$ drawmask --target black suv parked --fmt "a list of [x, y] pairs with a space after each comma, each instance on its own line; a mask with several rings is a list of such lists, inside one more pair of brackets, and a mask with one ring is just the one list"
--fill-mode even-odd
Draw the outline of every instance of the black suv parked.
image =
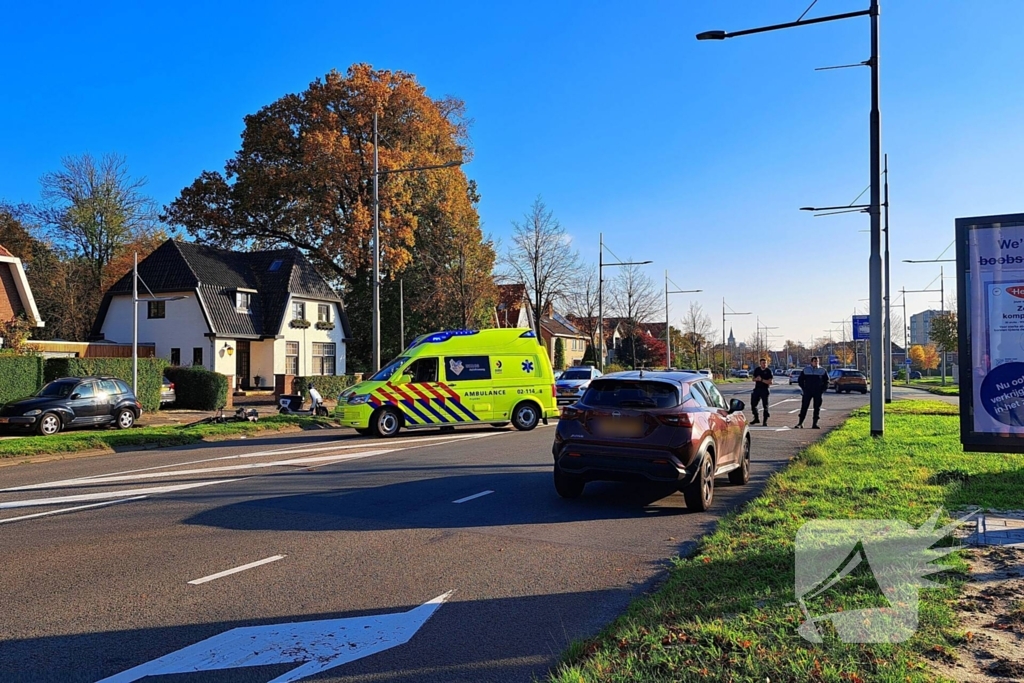
[[0, 427], [9, 427], [26, 431], [33, 430], [42, 435], [56, 434], [64, 428], [90, 426], [107, 426], [112, 424], [121, 429], [131, 428], [142, 413], [141, 404], [129, 386], [122, 380], [111, 377], [69, 377], [55, 380], [47, 384], [30, 397], [6, 403], [0, 409]]

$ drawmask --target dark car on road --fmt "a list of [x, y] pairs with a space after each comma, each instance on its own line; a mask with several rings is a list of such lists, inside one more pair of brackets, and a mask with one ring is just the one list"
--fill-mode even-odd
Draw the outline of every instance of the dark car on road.
[[51, 381], [30, 397], [6, 403], [0, 409], [0, 426], [25, 432], [33, 430], [41, 435], [53, 435], [66, 428], [107, 426], [114, 425], [121, 429], [132, 428], [142, 412], [142, 406], [129, 386], [122, 380], [110, 377], [67, 377]]
[[864, 373], [854, 369], [835, 369], [830, 374], [829, 383], [837, 393], [848, 393], [856, 391], [866, 395], [868, 388], [867, 383], [867, 379]]
[[688, 508], [697, 511], [706, 510], [713, 501], [715, 477], [728, 473], [731, 484], [742, 485], [749, 481], [750, 438], [742, 401], [737, 399], [727, 402], [714, 384], [701, 375], [674, 371], [660, 372], [629, 371], [610, 374], [594, 379], [578, 403], [563, 408], [554, 441], [554, 483], [557, 493], [564, 498], [577, 498], [589, 481], [630, 481], [672, 485], [682, 492]]

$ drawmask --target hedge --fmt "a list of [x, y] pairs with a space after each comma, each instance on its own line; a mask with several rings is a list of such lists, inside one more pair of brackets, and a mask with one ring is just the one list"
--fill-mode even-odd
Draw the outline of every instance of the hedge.
[[[110, 376], [125, 380], [131, 387], [133, 376], [131, 358], [50, 358], [45, 360], [44, 371], [44, 381], [48, 382], [61, 377]], [[164, 370], [168, 364], [164, 358], [138, 358], [138, 384], [137, 397], [146, 411], [157, 411], [160, 406], [160, 395]]]
[[33, 356], [6, 354], [0, 354], [0, 376], [3, 380], [0, 384], [0, 404], [26, 397], [35, 393], [44, 383], [44, 358], [40, 356]]
[[180, 408], [199, 410], [216, 410], [225, 407], [227, 401], [228, 379], [225, 375], [207, 370], [199, 366], [171, 366], [165, 372], [170, 381], [174, 383], [176, 396], [175, 407]]
[[335, 400], [341, 392], [356, 383], [354, 376], [350, 375], [335, 376], [321, 375], [315, 376], [296, 376], [293, 381], [293, 388], [298, 390], [304, 397], [307, 393], [306, 388], [311, 382], [325, 400]]

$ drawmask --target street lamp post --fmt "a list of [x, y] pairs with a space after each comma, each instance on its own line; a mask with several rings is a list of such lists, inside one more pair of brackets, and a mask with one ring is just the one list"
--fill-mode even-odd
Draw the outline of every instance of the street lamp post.
[[[939, 278], [940, 286], [938, 290], [904, 290], [908, 292], [931, 292], [938, 291], [940, 294], [940, 310], [942, 315], [945, 316], [944, 285], [944, 267], [940, 265], [940, 274]], [[946, 349], [943, 347], [941, 354], [941, 368], [942, 376], [941, 383], [944, 387], [946, 383]], [[932, 259], [930, 260], [903, 260], [907, 263], [921, 263], [948, 262], [955, 261], [955, 259]]]
[[883, 340], [882, 309], [883, 277], [881, 251], [881, 120], [879, 106], [879, 0], [870, 0], [870, 9], [786, 23], [734, 32], [718, 30], [697, 34], [697, 40], [722, 40], [728, 38], [869, 15], [871, 29], [870, 44], [871, 56], [866, 63], [871, 68], [871, 106], [869, 119], [870, 129], [870, 169], [871, 187], [869, 208], [871, 227], [871, 248], [869, 260], [870, 317], [875, 323], [870, 326], [871, 354], [871, 396], [870, 417], [871, 435], [880, 437], [884, 431], [882, 346]]
[[142, 282], [151, 296], [146, 299], [140, 299], [138, 295], [138, 283], [141, 279], [138, 274], [138, 263], [137, 252], [135, 252], [133, 263], [133, 290], [132, 294], [133, 310], [133, 330], [132, 353], [132, 390], [138, 397], [138, 303], [142, 301], [165, 302], [181, 300], [188, 298], [184, 295], [169, 297], [155, 297], [144, 281]]
[[599, 308], [598, 333], [599, 369], [604, 371], [604, 345], [603, 322], [603, 267], [613, 267], [635, 265], [644, 265], [654, 263], [650, 260], [638, 262], [627, 262], [603, 263], [603, 233], [599, 233]]
[[380, 255], [379, 210], [379, 177], [383, 175], [407, 172], [413, 172], [455, 167], [462, 165], [462, 161], [453, 161], [440, 164], [384, 170], [379, 169], [378, 140], [378, 116], [375, 111], [373, 122], [373, 145], [374, 149], [373, 192], [374, 220], [372, 242], [373, 240], [372, 306], [372, 358], [371, 362], [375, 372], [380, 369]]
[[752, 312], [739, 312], [731, 311], [727, 314], [725, 299], [723, 296], [722, 321], [722, 336], [723, 341], [722, 348], [722, 359], [723, 377], [724, 379], [726, 361], [725, 360], [725, 356], [726, 340], [725, 333], [726, 315], [750, 315]]
[[671, 342], [669, 318], [669, 294], [688, 293], [695, 293], [704, 291], [700, 289], [692, 290], [668, 290], [670, 280], [668, 276], [668, 272], [666, 269], [665, 274], [665, 299], [666, 321], [666, 369], [672, 368], [671, 355]]

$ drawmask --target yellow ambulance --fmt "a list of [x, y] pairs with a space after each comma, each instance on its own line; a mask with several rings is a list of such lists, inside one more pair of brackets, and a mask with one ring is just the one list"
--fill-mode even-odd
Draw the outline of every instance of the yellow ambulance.
[[545, 347], [541, 346], [532, 330], [517, 328], [443, 331], [417, 337], [402, 354], [368, 379], [348, 389], [340, 396], [336, 415], [344, 426], [354, 427], [359, 433], [385, 437], [395, 436], [402, 428], [442, 427], [450, 429], [457, 425], [488, 424], [503, 426], [511, 422], [519, 430], [526, 431], [558, 415], [552, 368]]

